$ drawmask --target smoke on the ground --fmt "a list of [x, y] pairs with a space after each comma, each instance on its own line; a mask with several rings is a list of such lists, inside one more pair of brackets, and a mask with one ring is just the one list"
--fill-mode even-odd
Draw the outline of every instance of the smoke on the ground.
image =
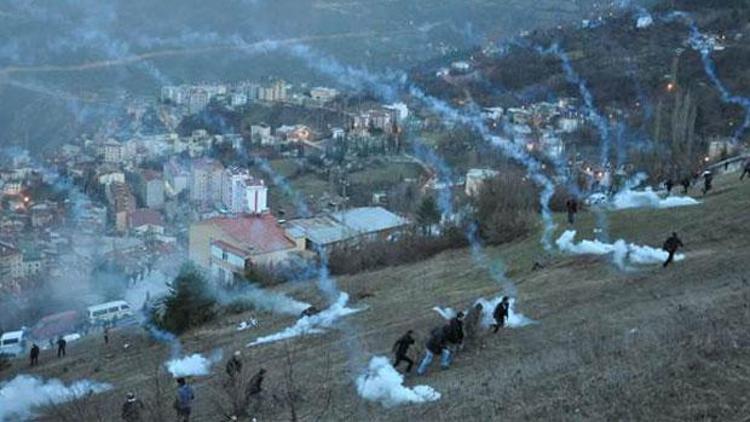
[[[601, 242], [597, 240], [593, 241], [585, 240], [575, 243], [576, 231], [568, 230], [559, 237], [556, 242], [559, 249], [565, 252], [576, 255], [607, 255], [612, 254], [614, 263], [621, 269], [629, 269], [628, 264], [641, 265], [649, 265], [664, 263], [668, 257], [668, 253], [664, 250], [648, 246], [633, 244], [621, 239], [617, 241], [613, 244]], [[681, 261], [685, 259], [685, 254], [675, 254], [674, 261]]]
[[[494, 310], [501, 301], [504, 295], [499, 295], [491, 299], [481, 298], [478, 299], [471, 305], [482, 304], [482, 312], [481, 323], [482, 327], [487, 328], [491, 326], [495, 322], [493, 314]], [[519, 312], [516, 307], [517, 298], [513, 297], [509, 297], [509, 307], [508, 318], [505, 325], [510, 328], [518, 328], [537, 323], [538, 322], [527, 317]], [[449, 307], [444, 308], [436, 306], [431, 308], [446, 320], [449, 320], [457, 315], [457, 311]], [[468, 309], [463, 311], [467, 315]]]
[[170, 360], [165, 364], [168, 370], [175, 378], [179, 377], [194, 376], [205, 376], [211, 374], [211, 367], [222, 359], [223, 354], [221, 350], [217, 350], [207, 357], [198, 353], [175, 359]]
[[427, 385], [419, 385], [412, 387], [404, 386], [404, 378], [391, 364], [387, 358], [382, 356], [374, 356], [371, 360], [365, 373], [359, 376], [356, 381], [357, 391], [360, 396], [366, 400], [378, 402], [387, 407], [392, 407], [404, 404], [423, 403], [439, 400], [441, 396], [439, 392]]
[[344, 317], [364, 310], [364, 308], [351, 308], [347, 306], [349, 298], [347, 293], [341, 292], [337, 300], [328, 308], [314, 315], [301, 317], [294, 325], [276, 333], [258, 338], [246, 346], [251, 347], [262, 344], [275, 342], [305, 335], [318, 334], [325, 332], [325, 329], [331, 327], [340, 319]]
[[0, 384], [0, 421], [9, 421], [27, 420], [32, 418], [34, 409], [52, 404], [59, 404], [75, 400], [90, 394], [100, 393], [112, 389], [111, 385], [88, 380], [79, 380], [67, 385], [57, 379], [44, 380], [35, 376], [21, 374], [4, 384]]

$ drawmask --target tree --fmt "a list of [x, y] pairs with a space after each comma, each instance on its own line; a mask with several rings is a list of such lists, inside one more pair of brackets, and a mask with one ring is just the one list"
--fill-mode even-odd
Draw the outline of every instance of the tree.
[[431, 232], [430, 228], [440, 222], [441, 214], [434, 197], [427, 195], [429, 196], [424, 197], [417, 211], [417, 223], [422, 229], [425, 236]]
[[176, 334], [180, 334], [193, 327], [199, 326], [213, 319], [216, 314], [216, 302], [209, 289], [208, 282], [199, 269], [192, 265], [188, 264], [183, 266], [179, 274], [170, 285], [170, 292], [163, 300], [163, 314], [155, 320], [160, 327]]

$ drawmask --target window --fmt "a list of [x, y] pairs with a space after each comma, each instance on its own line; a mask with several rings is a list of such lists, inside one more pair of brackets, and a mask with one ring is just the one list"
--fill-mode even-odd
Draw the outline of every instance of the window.
[[19, 339], [17, 338], [11, 338], [13, 339], [8, 339], [3, 341], [3, 345], [8, 345], [15, 344], [19, 343]]
[[126, 310], [130, 309], [129, 305], [121, 305], [120, 309], [122, 310]]

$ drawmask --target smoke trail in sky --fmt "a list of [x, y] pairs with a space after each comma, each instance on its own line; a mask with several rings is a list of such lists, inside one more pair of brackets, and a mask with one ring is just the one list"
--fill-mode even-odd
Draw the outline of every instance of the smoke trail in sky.
[[556, 43], [547, 49], [537, 48], [541, 54], [553, 54], [560, 60], [568, 82], [577, 86], [580, 94], [585, 103], [587, 115], [596, 127], [600, 135], [600, 166], [606, 166], [609, 160], [610, 142], [611, 144], [609, 122], [599, 112], [595, 104], [594, 96], [589, 89], [586, 82], [574, 69], [567, 53]]

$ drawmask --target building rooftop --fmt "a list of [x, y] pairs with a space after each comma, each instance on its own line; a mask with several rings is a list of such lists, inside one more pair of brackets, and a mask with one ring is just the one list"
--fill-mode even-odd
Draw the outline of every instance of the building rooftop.
[[408, 220], [381, 207], [362, 207], [311, 218], [294, 220], [288, 223], [287, 230], [290, 236], [297, 238], [306, 237], [318, 245], [326, 245], [349, 239], [364, 234], [375, 233], [408, 225]]
[[236, 217], [217, 217], [202, 221], [197, 225], [210, 225], [219, 230], [235, 241], [230, 246], [254, 254], [262, 254], [294, 248], [294, 244], [279, 225], [273, 215], [269, 214], [261, 215], [244, 215]]

